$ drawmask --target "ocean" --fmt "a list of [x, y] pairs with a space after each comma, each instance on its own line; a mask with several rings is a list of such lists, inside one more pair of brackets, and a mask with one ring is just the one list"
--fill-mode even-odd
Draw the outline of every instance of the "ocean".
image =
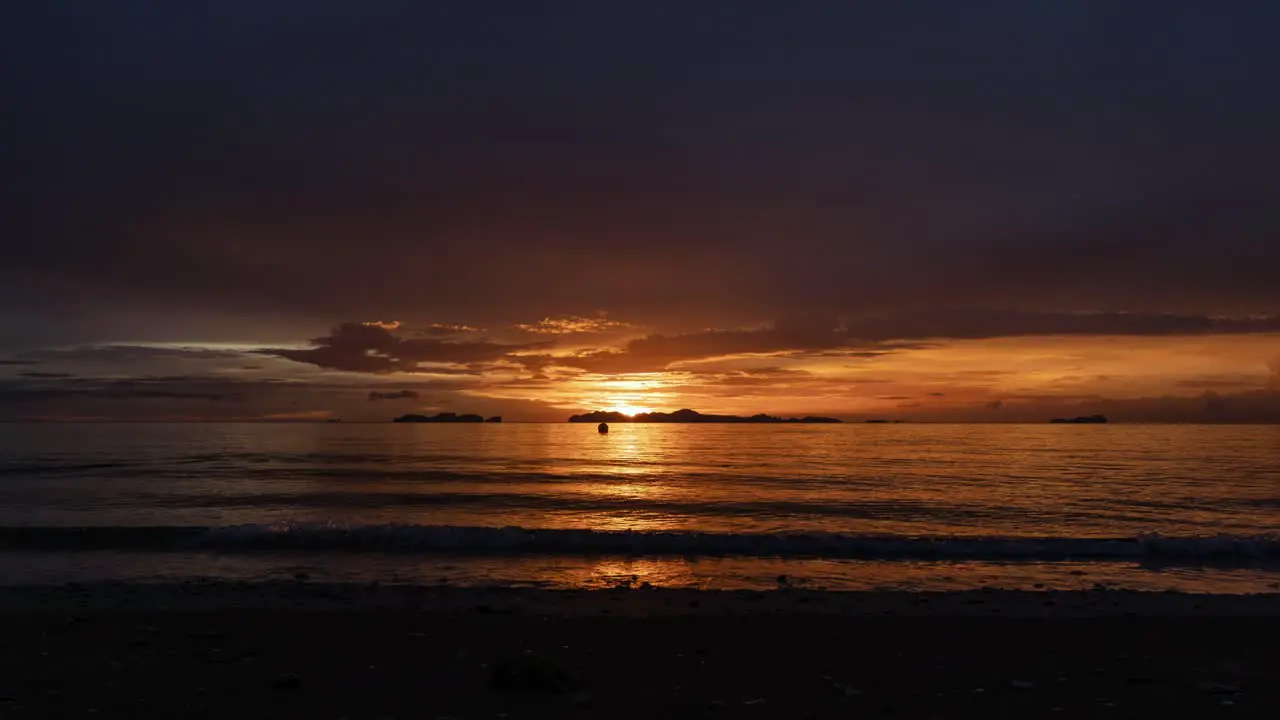
[[0, 584], [165, 583], [200, 580], [434, 584], [565, 588], [662, 587], [729, 589], [788, 587], [904, 590], [1117, 588], [1227, 593], [1267, 592], [1280, 587], [1280, 426], [1106, 425], [615, 425], [606, 436], [580, 424], [338, 424], [0, 424]]

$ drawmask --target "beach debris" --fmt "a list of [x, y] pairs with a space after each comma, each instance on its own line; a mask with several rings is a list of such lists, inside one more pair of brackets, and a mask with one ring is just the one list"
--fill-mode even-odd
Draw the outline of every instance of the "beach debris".
[[1235, 705], [1235, 702], [1232, 700], [1222, 700], [1219, 704], [1223, 707], [1231, 707]]
[[576, 689], [581, 682], [576, 677], [549, 658], [527, 654], [499, 662], [491, 672], [489, 681], [491, 686], [500, 692], [522, 694], [564, 694]]
[[302, 677], [296, 673], [283, 673], [277, 677], [273, 684], [276, 689], [295, 689], [301, 686], [302, 682]]
[[753, 698], [742, 701], [744, 705], [761, 705], [766, 703], [766, 700], [763, 698]]
[[1011, 688], [1022, 690], [1030, 690], [1035, 689], [1036, 685], [1032, 682], [1023, 680], [1015, 680], [1011, 682]]

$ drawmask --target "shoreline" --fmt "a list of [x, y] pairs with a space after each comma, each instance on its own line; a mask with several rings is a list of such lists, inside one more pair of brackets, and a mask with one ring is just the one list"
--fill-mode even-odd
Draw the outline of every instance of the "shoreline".
[[0, 586], [0, 613], [87, 611], [134, 611], [271, 610], [288, 609], [356, 611], [401, 610], [441, 613], [482, 612], [583, 617], [601, 615], [629, 618], [724, 615], [821, 615], [927, 617], [1092, 618], [1129, 617], [1255, 617], [1280, 619], [1280, 593], [1212, 594], [1098, 588], [1090, 590], [1007, 590], [991, 588], [949, 591], [834, 591], [787, 588], [768, 590], [708, 590], [665, 588], [562, 589], [436, 585], [327, 583], [302, 581], [288, 582], [189, 581], [174, 583], [105, 582], [84, 584]]

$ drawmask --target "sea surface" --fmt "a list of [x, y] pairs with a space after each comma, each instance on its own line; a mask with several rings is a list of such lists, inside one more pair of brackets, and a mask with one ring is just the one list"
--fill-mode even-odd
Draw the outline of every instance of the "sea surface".
[[728, 589], [788, 586], [837, 589], [1087, 588], [1094, 587], [1245, 593], [1280, 590], [1280, 426], [1108, 425], [616, 425], [604, 436], [591, 424], [18, 424], [0, 425], [0, 584], [219, 580], [409, 583], [593, 588], [654, 586]]

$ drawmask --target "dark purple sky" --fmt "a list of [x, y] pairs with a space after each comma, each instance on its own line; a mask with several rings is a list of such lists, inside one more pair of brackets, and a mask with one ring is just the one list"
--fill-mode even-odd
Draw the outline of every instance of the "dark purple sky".
[[[1238, 319], [1280, 311], [1280, 42], [1280, 5], [1270, 2], [905, 2], [901, 3], [721, 2], [111, 2], [47, 0], [0, 6], [0, 168], [6, 188], [0, 209], [0, 345], [13, 361], [53, 348], [159, 343], [297, 350], [341, 323], [393, 319], [416, 332], [434, 324], [466, 325], [486, 332], [436, 336], [443, 345], [499, 345], [430, 351], [447, 364], [508, 361], [511, 353], [623, 352], [550, 365], [605, 374], [656, 369], [623, 345], [631, 336], [586, 337], [575, 347], [511, 329], [546, 318], [607, 317], [683, 346], [671, 362], [780, 351], [866, 352], [866, 343], [1062, 335], [1119, 336], [1274, 333], [1280, 324]], [[65, 379], [13, 376], [0, 391], [0, 416], [30, 414], [36, 389], [67, 390]], [[688, 335], [705, 329], [766, 328], [784, 326], [744, 340]], [[136, 359], [112, 379], [152, 377], [158, 368]], [[1278, 344], [1247, 351], [1263, 379]], [[5, 393], [19, 393], [24, 410], [4, 410]], [[784, 329], [817, 322], [817, 337]]]

